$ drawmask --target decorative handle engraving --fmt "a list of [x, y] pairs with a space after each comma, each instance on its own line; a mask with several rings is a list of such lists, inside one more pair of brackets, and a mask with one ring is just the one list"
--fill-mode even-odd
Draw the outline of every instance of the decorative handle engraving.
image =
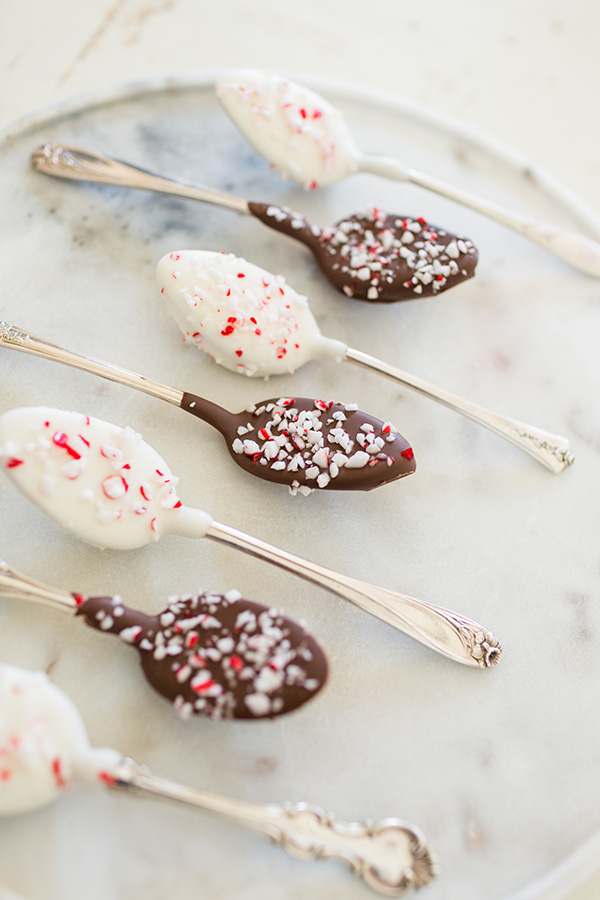
[[28, 333], [22, 331], [5, 321], [0, 321], [0, 340], [5, 344], [10, 344], [16, 346], [17, 349], [24, 345], [29, 337]]
[[31, 155], [30, 160], [32, 167], [38, 171], [64, 179], [90, 182], [151, 191], [202, 201], [243, 214], [249, 214], [247, 201], [219, 191], [179, 179], [167, 176], [130, 164], [108, 155], [80, 148], [57, 144], [47, 143], [36, 148]]
[[206, 532], [207, 537], [263, 559], [325, 588], [349, 601], [432, 650], [453, 660], [472, 667], [491, 667], [499, 662], [502, 650], [501, 646], [494, 636], [480, 625], [468, 618], [444, 608], [337, 573], [225, 525], [213, 521]]
[[466, 417], [502, 437], [528, 454], [556, 474], [573, 464], [575, 457], [566, 438], [492, 412], [360, 351], [348, 347], [344, 360], [384, 376]]
[[352, 823], [340, 821], [319, 807], [306, 803], [254, 804], [217, 795], [155, 776], [147, 767], [139, 765], [130, 759], [124, 759], [116, 775], [114, 786], [185, 803], [217, 813], [232, 822], [256, 832], [279, 846], [292, 856], [301, 860], [323, 859], [341, 861], [378, 893], [387, 897], [398, 897], [409, 890], [427, 885], [437, 875], [437, 865], [420, 831], [402, 820], [391, 818], [375, 823], [369, 821]]

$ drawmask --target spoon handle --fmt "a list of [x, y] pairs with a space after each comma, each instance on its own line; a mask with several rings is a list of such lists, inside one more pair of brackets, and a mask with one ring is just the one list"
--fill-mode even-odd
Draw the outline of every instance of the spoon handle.
[[48, 606], [74, 612], [77, 608], [77, 603], [73, 594], [50, 587], [27, 576], [13, 569], [5, 562], [0, 559], [0, 596], [11, 597], [18, 599], [32, 600]]
[[46, 143], [36, 148], [31, 155], [30, 161], [33, 168], [46, 174], [66, 179], [118, 186], [127, 188], [147, 190], [201, 201], [242, 214], [249, 214], [247, 201], [222, 192], [189, 182], [160, 174], [125, 162], [105, 154], [80, 148], [58, 144]]
[[183, 397], [182, 391], [159, 383], [128, 370], [71, 350], [38, 337], [16, 327], [5, 321], [0, 321], [0, 345], [29, 354], [58, 362], [99, 376], [117, 383], [128, 386], [173, 404], [179, 406]]
[[472, 667], [486, 667], [494, 665], [500, 660], [501, 648], [494, 636], [472, 620], [448, 610], [406, 595], [402, 595], [338, 573], [294, 555], [230, 527], [213, 521], [205, 532], [206, 537], [229, 545], [296, 574], [300, 577], [317, 584], [346, 599], [427, 647], [453, 660]]
[[374, 823], [370, 821], [349, 823], [339, 820], [319, 807], [307, 803], [255, 804], [230, 798], [184, 785], [155, 775], [146, 767], [124, 757], [115, 774], [113, 787], [132, 791], [136, 794], [165, 798], [213, 812], [236, 824], [255, 832], [279, 846], [298, 860], [331, 859], [345, 863], [353, 874], [363, 879], [369, 887], [385, 897], [399, 897], [409, 890], [427, 885], [437, 875], [437, 866], [421, 832], [400, 819], [390, 818]]
[[521, 215], [493, 202], [478, 197], [466, 191], [456, 188], [437, 179], [406, 167], [398, 161], [383, 157], [360, 157], [359, 170], [395, 180], [410, 182], [476, 211], [508, 227], [589, 275], [600, 277], [600, 243], [581, 235], [531, 217]]
[[556, 474], [573, 464], [575, 457], [570, 448], [568, 439], [545, 431], [510, 418], [496, 414], [421, 379], [358, 350], [348, 348], [344, 357], [346, 361], [386, 377], [461, 414], [505, 439], [530, 455], [539, 462]]

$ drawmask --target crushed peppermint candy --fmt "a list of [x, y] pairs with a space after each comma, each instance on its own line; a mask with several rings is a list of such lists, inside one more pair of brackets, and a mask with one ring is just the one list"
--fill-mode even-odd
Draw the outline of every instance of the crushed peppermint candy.
[[283, 610], [245, 601], [238, 591], [232, 590], [223, 595], [208, 592], [181, 597], [172, 597], [166, 610], [154, 617], [124, 606], [120, 597], [78, 597], [77, 615], [83, 616], [87, 624], [101, 631], [114, 634], [139, 651], [145, 676], [155, 689], [172, 702], [183, 719], [197, 713], [212, 718], [263, 718], [282, 714], [297, 708], [317, 693], [325, 684], [328, 664], [321, 648], [302, 625], [285, 616]]
[[269, 226], [301, 241], [311, 248], [323, 272], [334, 285], [347, 296], [370, 301], [391, 301], [435, 295], [473, 276], [478, 259], [478, 253], [473, 243], [467, 237], [460, 237], [429, 223], [423, 217], [397, 216], [372, 206], [331, 226], [319, 227], [311, 224], [299, 213], [285, 207], [250, 202], [250, 212]]
[[[412, 450], [392, 424], [375, 419], [359, 411], [356, 404], [342, 404], [329, 400], [298, 398], [281, 398], [248, 408], [251, 417], [260, 420], [255, 427], [250, 421], [231, 443], [232, 453], [246, 459], [252, 467], [258, 467], [257, 474], [267, 478], [267, 472], [280, 474], [277, 479], [289, 483], [292, 495], [309, 493], [316, 489], [341, 487], [347, 480], [356, 489], [360, 488], [360, 470], [365, 470], [365, 490], [414, 470]], [[395, 465], [398, 474], [389, 471]], [[372, 471], [375, 466], [380, 476]], [[290, 484], [289, 473], [294, 475]]]
[[130, 427], [123, 428], [79, 413], [40, 407], [12, 409], [0, 416], [0, 467], [4, 467], [20, 489], [66, 530], [100, 546], [119, 546], [126, 549], [156, 540], [164, 533], [165, 525], [182, 505], [176, 493], [177, 479], [168, 469], [161, 457]]

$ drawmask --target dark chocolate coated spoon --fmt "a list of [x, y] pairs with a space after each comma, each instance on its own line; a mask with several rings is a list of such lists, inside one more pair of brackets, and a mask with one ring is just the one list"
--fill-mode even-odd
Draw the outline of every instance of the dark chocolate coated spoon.
[[224, 436], [231, 458], [247, 472], [268, 481], [288, 485], [293, 493], [307, 493], [314, 489], [369, 490], [415, 472], [416, 465], [411, 447], [389, 422], [384, 422], [357, 409], [355, 405], [304, 398], [282, 398], [263, 401], [240, 413], [235, 414], [199, 396], [160, 384], [135, 373], [46, 341], [0, 320], [0, 345], [66, 364], [134, 388], [180, 407], [216, 428]]
[[147, 190], [198, 200], [256, 218], [269, 227], [303, 243], [310, 249], [327, 279], [348, 297], [376, 302], [390, 302], [436, 295], [472, 277], [478, 261], [478, 251], [468, 238], [458, 236], [423, 219], [387, 213], [373, 206], [364, 214], [353, 214], [331, 226], [311, 225], [303, 215], [278, 205], [244, 200], [216, 190], [150, 171], [98, 152], [68, 146], [47, 143], [35, 149], [31, 156], [31, 164], [36, 170], [61, 178]]
[[152, 686], [172, 703], [183, 719], [197, 713], [212, 718], [256, 719], [285, 714], [299, 707], [318, 693], [327, 679], [327, 660], [319, 644], [303, 627], [276, 609], [245, 600], [237, 590], [225, 594], [205, 593], [171, 599], [166, 610], [154, 617], [124, 606], [120, 597], [89, 597], [57, 590], [21, 574], [0, 561], [0, 595], [35, 601], [74, 612], [93, 628], [116, 635], [138, 650], [144, 675]]

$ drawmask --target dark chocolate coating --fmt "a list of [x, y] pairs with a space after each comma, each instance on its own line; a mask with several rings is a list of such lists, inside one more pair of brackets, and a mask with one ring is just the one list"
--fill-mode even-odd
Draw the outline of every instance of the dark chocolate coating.
[[300, 241], [310, 248], [324, 274], [335, 287], [349, 297], [372, 302], [392, 302], [436, 295], [473, 277], [478, 259], [477, 250], [468, 238], [457, 236], [420, 218], [388, 214], [373, 207], [371, 214], [354, 214], [330, 227], [313, 226], [299, 213], [271, 204], [249, 202], [248, 207], [251, 214], [270, 227]]
[[[411, 474], [416, 468], [413, 451], [405, 438], [390, 425], [359, 410], [350, 410], [343, 404], [306, 398], [283, 398], [263, 401], [252, 410], [234, 414], [194, 394], [184, 393], [180, 407], [216, 427], [226, 439], [228, 450], [234, 461], [249, 473], [269, 481], [289, 485], [292, 489], [369, 490]], [[327, 464], [321, 456], [318, 466], [312, 463], [312, 448], [319, 449], [317, 444], [310, 445], [304, 426], [294, 435], [278, 427], [282, 417], [278, 412], [282, 409], [296, 427], [300, 414], [307, 413], [305, 424], [315, 420], [320, 428], [330, 460]], [[372, 436], [383, 446], [375, 453], [368, 453], [369, 462], [356, 468], [340, 464], [338, 473], [331, 477], [331, 461], [337, 451], [348, 457], [358, 451], [367, 452], [361, 444], [368, 446], [367, 430], [370, 426]], [[287, 435], [287, 440], [280, 448], [276, 457], [269, 457], [275, 447], [265, 448], [272, 435], [280, 441]], [[251, 441], [255, 448], [248, 444], [248, 452], [239, 449], [243, 441]], [[300, 455], [304, 458], [304, 466], [293, 460]], [[353, 444], [351, 452], [344, 452], [343, 446], [349, 447], [349, 441]], [[238, 428], [246, 429], [249, 424], [251, 429], [239, 435]], [[326, 476], [331, 479], [324, 485]]]
[[316, 695], [326, 682], [328, 667], [326, 657], [315, 639], [300, 625], [284, 615], [282, 611], [243, 599], [236, 590], [226, 596], [209, 593], [174, 599], [163, 613], [153, 616], [125, 607], [119, 597], [76, 598], [80, 604], [76, 612], [93, 628], [119, 636], [138, 650], [145, 677], [157, 691], [173, 703], [184, 719], [193, 714], [203, 714], [213, 719], [220, 718], [250, 719], [268, 718], [294, 710]]

